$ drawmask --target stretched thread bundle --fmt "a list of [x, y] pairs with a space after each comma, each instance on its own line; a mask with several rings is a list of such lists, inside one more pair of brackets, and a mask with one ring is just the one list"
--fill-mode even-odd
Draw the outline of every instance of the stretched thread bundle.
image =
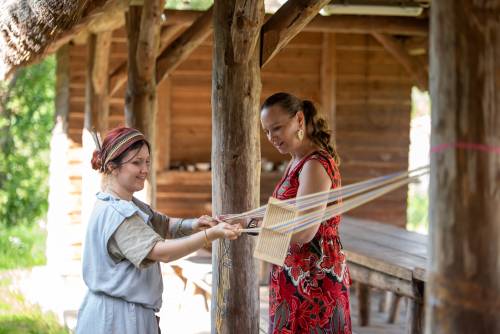
[[[402, 186], [417, 180], [419, 177], [429, 173], [429, 166], [425, 166], [409, 171], [396, 173], [360, 182], [344, 187], [340, 187], [329, 191], [311, 194], [280, 202], [280, 205], [298, 211], [304, 211], [316, 208], [321, 205], [331, 203], [335, 203], [324, 209], [316, 210], [312, 212], [302, 215], [274, 226], [271, 229], [281, 233], [294, 233], [299, 232], [313, 225], [329, 219], [335, 216], [346, 212], [375, 199], [385, 194]], [[228, 215], [223, 220], [229, 220], [249, 218], [261, 218], [266, 209], [266, 205], [261, 207], [238, 215]], [[254, 228], [252, 229], [241, 229], [242, 233], [258, 232], [261, 230]]]

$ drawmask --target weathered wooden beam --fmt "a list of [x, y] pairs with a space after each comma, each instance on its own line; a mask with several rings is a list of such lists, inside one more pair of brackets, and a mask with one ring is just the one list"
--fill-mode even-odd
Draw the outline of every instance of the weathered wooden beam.
[[500, 42], [500, 0], [484, 1], [441, 0], [432, 2], [431, 13], [430, 64], [431, 72], [430, 93], [432, 102], [431, 123], [431, 162], [429, 210], [430, 230], [430, 260], [426, 290], [426, 332], [435, 334], [498, 333], [500, 329], [500, 165], [498, 150], [500, 143]]
[[191, 52], [205, 40], [212, 31], [212, 20], [213, 6], [201, 16], [183, 33], [168, 46], [158, 57], [156, 61], [156, 79], [159, 84], [166, 76], [191, 54]]
[[156, 148], [156, 113], [157, 107], [156, 84], [156, 56], [158, 52], [161, 24], [161, 14], [165, 0], [152, 0], [144, 2], [144, 6], [130, 6], [127, 17], [127, 34], [129, 43], [128, 56], [128, 77], [125, 101], [125, 113], [127, 125], [139, 129], [148, 139], [151, 145], [151, 156], [153, 163], [153, 172], [149, 174], [149, 181], [146, 187], [147, 201], [154, 207], [156, 203], [156, 163], [154, 159]]
[[[123, 87], [127, 81], [127, 62], [126, 60], [119, 64], [110, 76], [110, 87], [109, 91], [111, 96], [115, 96], [119, 90]], [[173, 25], [161, 28], [160, 39], [160, 45], [159, 50], [157, 55], [159, 55], [179, 33], [183, 29], [183, 25]]]
[[[213, 18], [214, 36], [213, 71], [212, 100], [212, 208], [215, 215], [233, 212], [242, 212], [259, 206], [260, 172], [259, 109], [261, 86], [258, 47], [246, 63], [236, 63], [233, 52], [231, 29], [235, 6], [235, 0], [215, 1]], [[254, 240], [248, 236], [242, 236], [236, 241], [221, 240], [214, 242], [212, 252], [213, 273], [212, 284], [212, 333], [225, 334], [241, 333], [254, 334], [259, 333], [259, 320], [258, 279], [253, 257]], [[262, 3], [253, 2], [256, 7]]]
[[372, 35], [386, 50], [388, 52], [403, 66], [408, 73], [413, 79], [418, 88], [423, 91], [428, 91], [428, 76], [427, 71], [423, 65], [417, 60], [410, 56], [401, 43], [396, 39], [394, 37], [383, 34], [377, 33], [372, 33]]
[[413, 283], [411, 280], [403, 279], [378, 271], [372, 269], [358, 264], [354, 262], [349, 262], [348, 264], [351, 275], [354, 281], [362, 283], [366, 285], [384, 290], [390, 291], [412, 298], [420, 298], [420, 296], [416, 295], [413, 287]]
[[394, 17], [376, 16], [348, 15], [337, 15], [325, 16], [317, 15], [304, 29], [304, 31], [329, 32], [348, 33], [353, 33], [362, 34], [375, 32], [396, 35], [411, 35], [424, 36], [428, 35], [428, 19]]
[[299, 33], [318, 13], [322, 7], [329, 3], [329, 0], [289, 0], [263, 25], [261, 34], [262, 38], [261, 43], [261, 67], [265, 66], [279, 51], [287, 45], [289, 41]]
[[109, 59], [111, 44], [111, 31], [95, 34], [89, 36], [88, 48], [86, 89], [85, 92], [84, 127], [88, 132], [94, 128], [102, 135], [108, 129], [109, 109], [108, 78]]
[[[137, 68], [138, 79], [143, 82], [151, 81], [154, 74], [156, 57], [158, 52], [159, 44], [160, 40], [162, 7], [163, 1], [155, 0], [147, 1], [143, 8], [141, 18], [140, 29], [136, 54], [136, 61], [141, 64]], [[152, 88], [156, 91], [156, 86]]]
[[[307, 25], [303, 27], [303, 31], [318, 32], [324, 32], [351, 33], [362, 34], [374, 32], [384, 33], [392, 35], [404, 35], [427, 36], [429, 30], [428, 19], [424, 18], [406, 18], [383, 16], [334, 15], [328, 16], [316, 15]], [[166, 25], [186, 25], [191, 23], [196, 19], [203, 14], [203, 11], [183, 10], [165, 10], [165, 14], [167, 18]], [[265, 19], [269, 19], [272, 15], [266, 15]]]
[[232, 20], [231, 33], [232, 41], [233, 45], [234, 59], [237, 63], [243, 63], [248, 62], [253, 53], [258, 41], [258, 38], [265, 14], [263, 1], [259, 0], [236, 0], [234, 15]]

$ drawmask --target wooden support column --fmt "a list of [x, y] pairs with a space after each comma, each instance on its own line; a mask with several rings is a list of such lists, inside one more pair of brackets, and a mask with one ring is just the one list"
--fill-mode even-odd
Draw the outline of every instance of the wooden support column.
[[358, 282], [357, 283], [356, 291], [358, 295], [359, 320], [359, 326], [369, 326], [370, 316], [371, 301], [370, 296], [370, 288], [368, 285]]
[[289, 41], [299, 33], [318, 13], [321, 8], [330, 2], [330, 0], [289, 0], [283, 5], [277, 11], [262, 27], [261, 56], [261, 67], [268, 63], [279, 51], [287, 45]]
[[[70, 203], [71, 193], [70, 165], [68, 155], [71, 148], [71, 141], [69, 137], [69, 127], [68, 123], [70, 108], [70, 63], [69, 46], [65, 45], [58, 49], [56, 56], [57, 67], [56, 72], [55, 103], [56, 118], [50, 145], [50, 159], [49, 190], [47, 220], [47, 239], [46, 246], [47, 264], [53, 272], [63, 275], [73, 274], [71, 266], [67, 265], [72, 261], [70, 254], [74, 254], [74, 252], [61, 252], [61, 249], [68, 249], [72, 248], [68, 238], [60, 238], [61, 231], [67, 231], [67, 226], [71, 225], [70, 213], [71, 207]], [[81, 234], [76, 234], [83, 237], [85, 230], [81, 228]]]
[[87, 67], [85, 97], [84, 120], [84, 127], [82, 135], [82, 160], [83, 166], [82, 171], [81, 218], [84, 225], [87, 223], [95, 201], [95, 193], [100, 190], [101, 179], [99, 173], [91, 168], [89, 161], [96, 147], [93, 139], [91, 133], [94, 129], [103, 136], [107, 130], [109, 115], [108, 76], [109, 57], [111, 42], [111, 31], [95, 34], [90, 34], [88, 40]]
[[327, 120], [332, 131], [332, 135], [335, 136], [335, 132], [336, 124], [335, 120], [336, 112], [336, 52], [335, 33], [323, 33], [322, 38], [322, 49], [320, 73], [321, 91], [321, 109]]
[[158, 98], [158, 112], [156, 133], [161, 134], [161, 136], [157, 136], [157, 148], [155, 154], [155, 158], [157, 162], [157, 169], [159, 172], [167, 170], [170, 168], [171, 145], [171, 83], [169, 77], [158, 84], [157, 88]]
[[156, 163], [154, 156], [156, 141], [156, 114], [157, 110], [156, 89], [157, 84], [155, 75], [156, 69], [156, 58], [158, 51], [160, 38], [161, 18], [164, 2], [163, 0], [144, 1], [144, 6], [130, 6], [126, 22], [127, 34], [129, 43], [128, 58], [128, 77], [125, 101], [125, 113], [127, 125], [138, 129], [144, 134], [151, 144], [151, 152], [152, 166], [145, 189], [146, 194], [144, 198], [151, 206], [155, 207], [156, 195]]
[[[241, 27], [231, 25], [236, 16], [245, 16], [252, 22], [261, 22], [264, 12], [263, 0], [248, 1], [247, 7], [241, 6], [245, 1], [235, 0], [215, 1], [213, 19], [214, 35], [212, 101], [212, 192], [213, 214], [244, 212], [259, 205], [260, 167], [259, 104], [261, 88], [258, 48], [242, 50], [234, 48], [233, 41]], [[259, 333], [259, 312], [258, 279], [253, 257], [254, 241], [250, 236], [242, 236], [237, 240], [232, 242], [223, 240], [214, 243], [212, 255], [213, 271], [212, 286], [211, 333], [230, 334], [237, 333], [254, 334]], [[245, 35], [249, 45], [255, 45], [259, 35], [256, 28], [251, 36]], [[236, 8], [244, 8], [244, 13], [235, 13]], [[243, 54], [239, 63], [234, 54]], [[251, 57], [243, 56], [246, 51]], [[240, 30], [240, 34], [248, 34]]]
[[112, 32], [108, 31], [97, 34], [90, 34], [88, 42], [87, 75], [86, 82], [84, 120], [84, 130], [91, 131], [93, 127], [102, 135], [108, 130], [109, 116], [108, 71]]
[[413, 79], [418, 88], [423, 91], [428, 91], [428, 77], [426, 68], [415, 58], [409, 55], [405, 48], [403, 46], [398, 40], [391, 36], [379, 33], [372, 33], [372, 35], [379, 43], [383, 45], [386, 50], [403, 66], [408, 73]]
[[500, 156], [498, 152], [500, 139], [500, 0], [485, 1], [441, 0], [431, 3], [431, 17], [430, 88], [432, 104], [431, 146], [435, 149], [431, 156], [430, 194], [430, 260], [426, 290], [426, 334], [500, 333]]

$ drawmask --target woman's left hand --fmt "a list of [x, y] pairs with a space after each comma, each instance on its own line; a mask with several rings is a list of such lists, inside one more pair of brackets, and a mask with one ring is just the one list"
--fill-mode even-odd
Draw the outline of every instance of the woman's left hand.
[[194, 221], [192, 227], [194, 232], [198, 232], [203, 230], [217, 225], [218, 221], [214, 218], [207, 215], [203, 215]]

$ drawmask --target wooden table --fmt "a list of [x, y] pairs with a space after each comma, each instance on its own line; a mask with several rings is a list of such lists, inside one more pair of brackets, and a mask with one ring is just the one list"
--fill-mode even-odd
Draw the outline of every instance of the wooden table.
[[423, 302], [427, 260], [427, 236], [405, 230], [401, 228], [366, 220], [355, 219], [344, 215], [341, 223], [340, 232], [341, 239], [347, 258], [352, 280], [362, 284], [358, 292], [360, 311], [360, 317], [367, 317], [364, 306], [369, 298], [365, 286], [369, 286], [396, 293], [399, 296], [409, 297], [407, 332], [413, 334], [423, 332]]

